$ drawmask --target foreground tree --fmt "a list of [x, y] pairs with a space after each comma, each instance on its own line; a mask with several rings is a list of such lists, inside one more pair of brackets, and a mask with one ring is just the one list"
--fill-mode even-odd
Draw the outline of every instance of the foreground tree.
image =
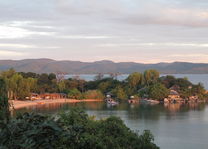
[[46, 148], [73, 149], [160, 149], [153, 143], [154, 139], [152, 135], [149, 131], [145, 131], [140, 135], [130, 130], [123, 122], [120, 118], [114, 117], [110, 117], [106, 119], [100, 120], [94, 120], [81, 110], [77, 109], [73, 109], [69, 112], [66, 112], [59, 115], [55, 118], [49, 117], [43, 115], [35, 114], [30, 114], [26, 113], [17, 117], [13, 119], [7, 124], [6, 129], [0, 129], [0, 148], [30, 149], [33, 148]]
[[7, 123], [9, 121], [10, 117], [10, 112], [9, 110], [10, 106], [8, 101], [7, 92], [6, 84], [4, 79], [0, 78], [0, 122]]

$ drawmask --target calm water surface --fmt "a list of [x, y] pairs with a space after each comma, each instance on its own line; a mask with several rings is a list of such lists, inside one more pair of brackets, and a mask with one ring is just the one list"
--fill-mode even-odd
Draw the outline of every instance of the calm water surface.
[[32, 111], [41, 113], [54, 114], [60, 111], [68, 111], [72, 107], [80, 107], [84, 109], [89, 115], [93, 115], [98, 118], [104, 118], [112, 115], [117, 116], [124, 120], [125, 124], [133, 130], [138, 131], [136, 130], [142, 131], [147, 129], [151, 131], [155, 137], [155, 143], [163, 149], [208, 149], [208, 105], [204, 104], [191, 104], [181, 105], [177, 104], [167, 105], [144, 105], [140, 104], [134, 105], [126, 104], [128, 103], [120, 104], [115, 107], [108, 107], [105, 103], [101, 102], [96, 102], [94, 103], [87, 103], [65, 104], [51, 104], [35, 106], [22, 109], [15, 112]]

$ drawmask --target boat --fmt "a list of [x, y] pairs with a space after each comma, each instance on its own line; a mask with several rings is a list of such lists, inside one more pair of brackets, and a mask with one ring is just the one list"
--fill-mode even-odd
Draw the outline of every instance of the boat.
[[131, 104], [139, 103], [139, 99], [134, 97], [135, 96], [131, 96], [129, 100], [128, 98], [128, 103]]
[[113, 106], [118, 105], [118, 102], [117, 102], [111, 98], [107, 98], [106, 101], [107, 104]]
[[144, 98], [146, 99], [141, 99], [141, 103], [150, 104], [159, 104], [160, 102], [156, 100], [148, 99]]

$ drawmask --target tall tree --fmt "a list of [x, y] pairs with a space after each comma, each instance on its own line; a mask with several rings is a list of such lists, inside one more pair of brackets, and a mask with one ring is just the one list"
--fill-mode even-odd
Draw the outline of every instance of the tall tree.
[[6, 123], [8, 122], [10, 117], [10, 112], [9, 110], [10, 106], [8, 100], [7, 93], [6, 84], [4, 79], [0, 78], [0, 121], [6, 122]]
[[160, 74], [157, 70], [149, 69], [151, 70], [146, 70], [144, 73], [144, 77], [145, 85], [149, 86], [150, 85], [153, 83], [156, 83], [158, 81]]
[[130, 87], [136, 89], [140, 84], [141, 86], [142, 80], [142, 74], [138, 72], [133, 72], [135, 73], [130, 74], [128, 78], [127, 79], [128, 82]]

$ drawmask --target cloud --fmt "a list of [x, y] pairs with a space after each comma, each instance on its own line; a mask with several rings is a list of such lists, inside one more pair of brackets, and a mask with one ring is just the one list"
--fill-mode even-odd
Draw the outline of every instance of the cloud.
[[110, 0], [101, 1], [95, 0], [56, 0], [56, 5], [59, 11], [66, 15], [72, 16], [77, 14], [77, 17], [81, 17], [94, 18], [98, 20], [98, 16], [99, 17], [109, 22], [114, 23], [130, 24], [135, 25], [151, 24], [158, 25], [168, 25], [179, 26], [200, 27], [208, 27], [208, 12], [206, 6], [208, 6], [208, 2], [202, 1], [178, 0], [171, 0], [167, 1], [159, 0], [151, 0], [147, 1], [143, 0], [118, 0], [114, 1]]
[[[176, 8], [157, 6], [159, 7], [150, 6], [152, 7], [147, 7], [145, 10], [136, 12], [131, 14], [127, 14], [126, 17], [124, 17], [118, 18], [118, 20], [131, 24], [137, 25], [148, 24], [160, 25], [175, 26], [179, 26], [198, 27], [208, 27], [208, 11], [206, 10], [201, 9], [185, 8]], [[150, 11], [145, 11], [147, 10], [152, 10]]]
[[184, 54], [186, 55], [182, 54], [174, 54], [169, 56], [169, 57], [180, 58], [199, 58], [200, 59], [201, 58], [205, 59], [206, 58], [207, 59], [208, 58], [208, 54], [200, 54], [196, 53], [194, 54]]
[[0, 43], [0, 47], [8, 48], [12, 48], [25, 49], [35, 49], [33, 48], [40, 49], [56, 49], [61, 47], [55, 46], [42, 46], [32, 45], [22, 44], [8, 43]]
[[0, 43], [0, 47], [7, 47], [20, 48], [36, 48], [36, 46], [32, 45], [20, 44], [6, 43]]
[[[55, 34], [52, 32], [42, 32], [29, 30], [21, 27], [16, 27], [17, 25], [12, 24], [12, 21], [11, 24], [8, 22], [3, 24], [0, 24], [0, 39], [7, 39], [22, 38], [34, 35], [49, 36]], [[24, 26], [24, 22], [20, 25]]]
[[207, 62], [208, 58], [208, 52], [207, 54], [205, 53], [200, 53], [202, 54], [197, 53], [193, 53], [191, 54], [176, 54], [168, 55], [167, 57], [174, 60], [176, 59], [177, 61], [192, 62], [203, 63], [207, 63], [208, 61]]
[[106, 39], [111, 38], [113, 37], [102, 35], [65, 35], [61, 36], [56, 36], [59, 38], [74, 39]]
[[[206, 53], [208, 45], [207, 41], [208, 37], [208, 0], [113, 0], [43, 0], [36, 0], [28, 3], [28, 0], [13, 0], [5, 1], [1, 0], [0, 11], [0, 47], [8, 56], [3, 57], [10, 58], [8, 52], [18, 52], [24, 54], [18, 58], [29, 58], [47, 57], [57, 59], [90, 60], [110, 59], [117, 61], [138, 61], [142, 62], [165, 61], [174, 61], [178, 59], [190, 61], [195, 59], [192, 57], [176, 57], [176, 55], [187, 55], [183, 53], [195, 54], [196, 53]], [[168, 57], [165, 55], [175, 55], [175, 57]], [[200, 55], [201, 60], [204, 58]]]
[[12, 57], [21, 56], [25, 56], [28, 54], [23, 52], [18, 51], [14, 51], [4, 50], [0, 50], [0, 56], [3, 57]]
[[206, 47], [204, 48], [208, 47], [208, 43], [173, 43], [169, 42], [171, 43], [111, 43], [101, 44], [97, 46], [100, 47], [138, 47], [143, 46], [154, 47], [156, 46], [161, 47], [165, 46], [172, 47]]

